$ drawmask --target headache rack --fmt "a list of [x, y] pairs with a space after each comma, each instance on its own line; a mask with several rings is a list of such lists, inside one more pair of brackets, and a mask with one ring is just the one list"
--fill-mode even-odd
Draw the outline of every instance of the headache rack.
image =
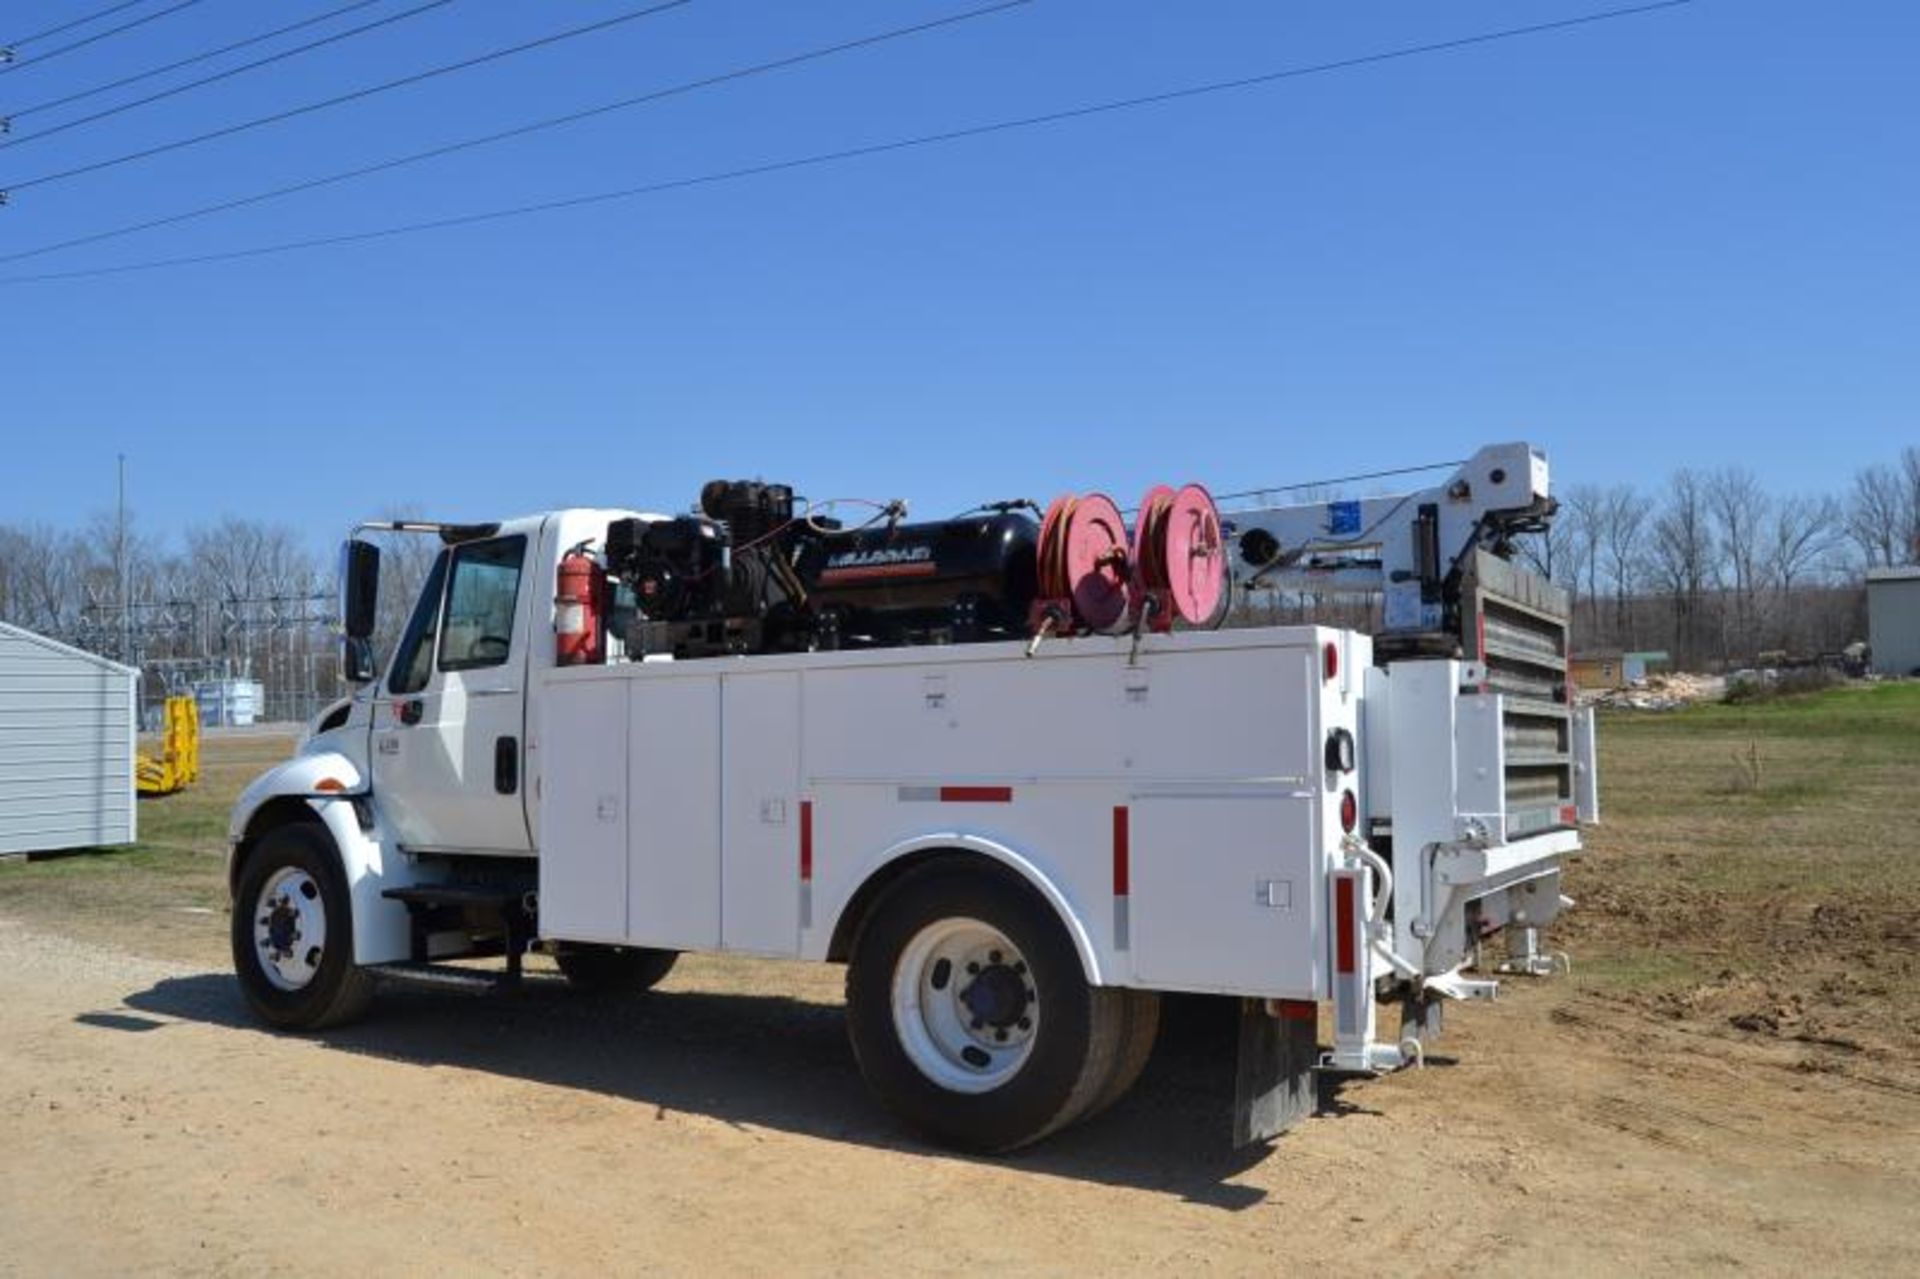
[[1462, 564], [1459, 604], [1462, 655], [1484, 669], [1483, 691], [1501, 695], [1506, 833], [1511, 838], [1576, 824], [1573, 698], [1568, 676], [1570, 603], [1568, 593], [1540, 576], [1476, 547]]

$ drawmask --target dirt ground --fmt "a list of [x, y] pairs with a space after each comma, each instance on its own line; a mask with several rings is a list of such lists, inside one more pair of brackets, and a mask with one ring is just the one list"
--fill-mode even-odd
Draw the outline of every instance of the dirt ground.
[[1509, 983], [1499, 1003], [1451, 1010], [1444, 1054], [1425, 1069], [1342, 1087], [1318, 1116], [1265, 1148], [1227, 1150], [1232, 1028], [1206, 1000], [1177, 1004], [1141, 1087], [1104, 1116], [1008, 1160], [956, 1158], [907, 1137], [866, 1096], [843, 1038], [836, 968], [689, 958], [654, 995], [596, 1001], [546, 976], [507, 1000], [393, 990], [365, 1023], [315, 1039], [268, 1034], [248, 1019], [226, 966], [216, 847], [226, 788], [285, 743], [213, 744], [207, 793], [141, 820], [149, 844], [133, 852], [0, 869], [0, 1274], [257, 1273], [274, 1270], [495, 1273], [1290, 1273], [1346, 1264], [1398, 1270], [1506, 1273], [1913, 1273], [1920, 1195], [1920, 1081], [1913, 986], [1920, 850], [1903, 822], [1866, 815], [1920, 782], [1920, 699], [1831, 733], [1767, 708], [1622, 719], [1603, 726], [1614, 813], [1568, 886], [1582, 904], [1563, 931], [1578, 965], [1572, 980]]

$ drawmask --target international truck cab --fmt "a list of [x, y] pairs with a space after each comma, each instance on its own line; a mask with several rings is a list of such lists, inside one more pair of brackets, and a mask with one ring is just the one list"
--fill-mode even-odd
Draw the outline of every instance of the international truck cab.
[[[639, 991], [661, 979], [684, 950], [846, 963], [849, 1032], [861, 1070], [883, 1101], [937, 1141], [986, 1152], [1016, 1148], [1107, 1107], [1130, 1087], [1152, 1051], [1162, 992], [1231, 996], [1242, 1013], [1235, 1139], [1271, 1137], [1311, 1111], [1313, 1072], [1374, 1073], [1418, 1061], [1445, 999], [1491, 997], [1481, 943], [1504, 935], [1508, 971], [1546, 972], [1540, 932], [1563, 907], [1558, 870], [1595, 811], [1589, 723], [1571, 712], [1563, 595], [1510, 563], [1511, 536], [1551, 516], [1544, 459], [1523, 444], [1485, 449], [1440, 488], [1372, 509], [1264, 508], [1222, 515], [1199, 486], [1150, 490], [1132, 521], [1099, 495], [989, 505], [956, 520], [914, 525], [894, 503], [849, 528], [777, 484], [716, 481], [690, 516], [575, 508], [487, 524], [363, 525], [441, 541], [408, 622], [379, 670], [370, 654], [379, 554], [357, 535], [343, 551], [343, 668], [356, 688], [320, 715], [296, 754], [246, 788], [230, 823], [235, 971], [255, 1012], [279, 1027], [316, 1030], [356, 1016], [383, 979], [483, 988], [518, 981], [528, 951], [549, 953], [574, 985]], [[1317, 626], [1220, 628], [1235, 591], [1284, 572], [1402, 594], [1379, 636]], [[1401, 1032], [1382, 1037], [1375, 1005], [1401, 1002]], [[1331, 1007], [1330, 1046], [1317, 1034], [1320, 1008]]]

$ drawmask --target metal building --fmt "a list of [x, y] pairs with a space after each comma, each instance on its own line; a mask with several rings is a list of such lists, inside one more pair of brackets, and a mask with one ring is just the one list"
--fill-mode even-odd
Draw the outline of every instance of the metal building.
[[0, 623], [0, 854], [124, 844], [136, 839], [135, 779], [137, 671], [5, 623]]
[[1872, 653], [1872, 667], [1879, 674], [1894, 676], [1920, 674], [1920, 566], [1870, 569], [1866, 576], [1869, 619], [1869, 641]]

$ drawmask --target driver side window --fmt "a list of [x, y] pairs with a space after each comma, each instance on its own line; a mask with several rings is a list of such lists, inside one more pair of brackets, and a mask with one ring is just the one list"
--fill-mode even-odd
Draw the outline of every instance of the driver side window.
[[454, 553], [439, 644], [439, 668], [445, 672], [503, 665], [509, 658], [526, 539], [521, 535], [461, 545]]

